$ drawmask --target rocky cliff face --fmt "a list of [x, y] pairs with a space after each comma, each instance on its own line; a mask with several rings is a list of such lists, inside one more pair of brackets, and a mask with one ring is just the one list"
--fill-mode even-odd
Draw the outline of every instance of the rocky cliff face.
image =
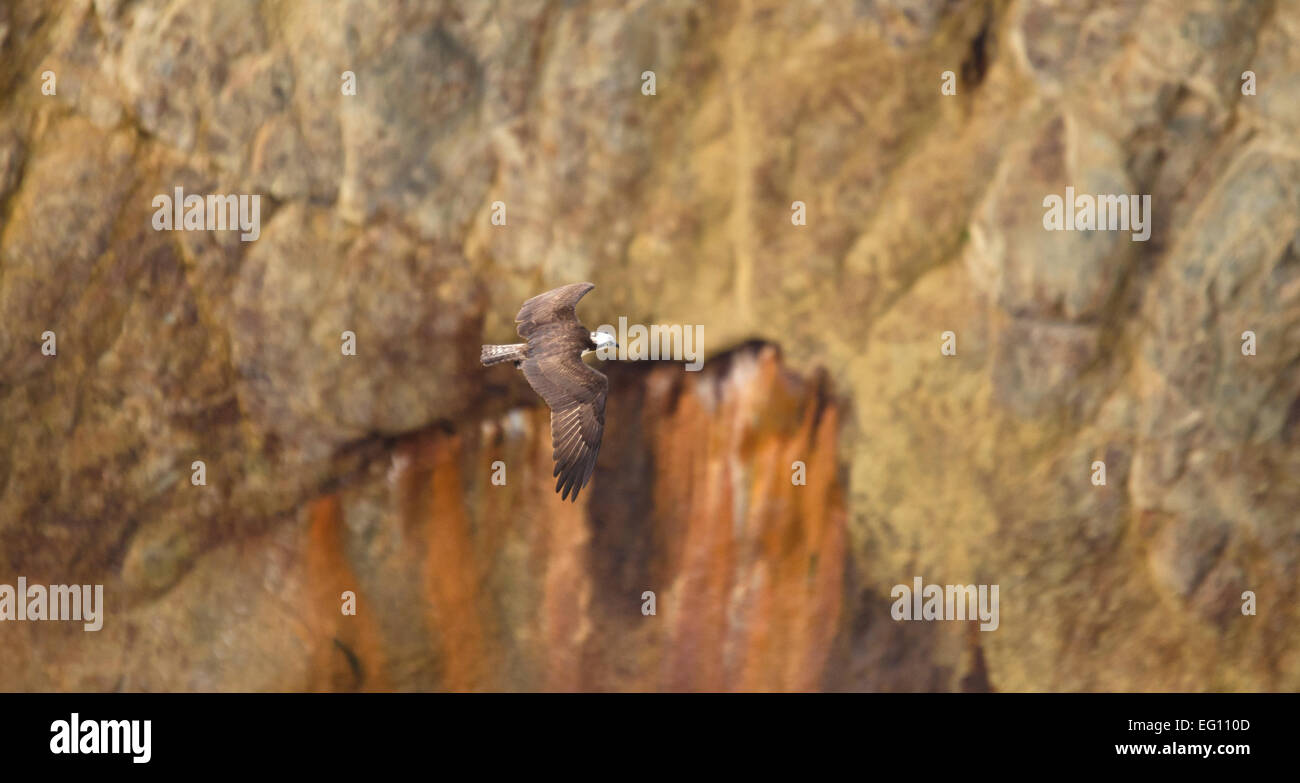
[[[71, 0], [0, 7], [0, 583], [104, 583], [108, 607], [102, 632], [64, 623], [0, 624], [0, 689], [1300, 689], [1300, 480], [1300, 7], [1270, 2], [778, 2], [604, 4]], [[575, 505], [552, 497], [545, 411], [514, 372], [477, 366], [478, 343], [511, 341], [513, 313], [528, 295], [578, 279], [598, 284], [578, 312], [588, 322], [702, 324], [710, 360], [699, 375], [667, 363], [612, 363], [608, 430], [593, 483]], [[1000, 627], [892, 621], [890, 589], [920, 574], [929, 583], [1000, 585]], [[1078, 192], [1151, 194], [1151, 234], [1043, 231], [1044, 195]], [[242, 243], [236, 231], [154, 231], [155, 195], [261, 194], [260, 238]], [[341, 355], [341, 332], [356, 333], [357, 356]], [[805, 202], [808, 225], [791, 224], [791, 202]], [[942, 72], [955, 72], [957, 95], [941, 95]], [[345, 590], [357, 594], [356, 616], [339, 612]], [[194, 460], [204, 461], [207, 486], [191, 484]], [[1257, 596], [1257, 615], [1242, 615], [1243, 592]], [[505, 486], [490, 483], [496, 460], [506, 463]], [[807, 484], [791, 483], [793, 462], [805, 463]], [[341, 94], [343, 72], [355, 74], [356, 95]]]

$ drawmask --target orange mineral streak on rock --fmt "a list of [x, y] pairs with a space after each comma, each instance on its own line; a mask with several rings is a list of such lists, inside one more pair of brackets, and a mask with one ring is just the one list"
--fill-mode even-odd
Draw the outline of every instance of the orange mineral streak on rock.
[[[591, 631], [589, 612], [592, 587], [588, 561], [590, 536], [585, 510], [587, 499], [580, 495], [578, 502], [559, 502], [557, 498], [543, 497], [543, 501], [554, 506], [553, 516], [541, 532], [548, 539], [541, 612], [542, 632], [546, 647], [545, 690], [577, 691], [583, 687], [583, 654], [584, 644]], [[550, 452], [547, 438], [547, 457]]]
[[[667, 603], [671, 648], [665, 685], [673, 689], [718, 690], [794, 690], [818, 688], [839, 617], [845, 549], [845, 509], [835, 461], [836, 413], [820, 402], [819, 389], [785, 375], [774, 350], [765, 349], [756, 355], [739, 354], [726, 378], [687, 379], [674, 412], [667, 414], [656, 444], [656, 464], [662, 467], [656, 484], [656, 501], [664, 510], [684, 509], [686, 525]], [[806, 463], [807, 486], [793, 484], [791, 466], [796, 459]]]
[[[390, 628], [390, 657], [402, 671], [424, 672], [420, 661], [435, 658], [429, 679], [395, 673], [396, 687], [466, 690], [801, 690], [821, 688], [831, 642], [840, 625], [846, 517], [835, 447], [840, 414], [819, 380], [803, 380], [784, 369], [775, 348], [746, 345], [693, 374], [672, 363], [610, 366], [611, 395], [606, 434], [595, 476], [574, 504], [554, 494], [548, 412], [540, 406], [406, 438], [394, 448], [394, 467], [382, 492], [373, 486], [343, 495], [378, 530], [398, 530], [401, 544], [374, 572], [383, 584], [403, 584], [403, 570], [418, 576], [412, 607], [392, 609], [399, 628], [423, 622], [428, 651]], [[794, 461], [805, 462], [806, 486], [792, 483]], [[505, 484], [492, 484], [493, 462], [505, 462]], [[655, 592], [655, 615], [642, 614], [645, 590]], [[386, 492], [389, 513], [375, 516]]]
[[427, 557], [423, 566], [429, 621], [439, 637], [443, 685], [447, 690], [468, 691], [499, 689], [501, 672], [499, 644], [490, 628], [495, 624], [489, 611], [493, 604], [491, 587], [487, 584], [485, 565], [476, 546], [467, 512], [461, 465], [464, 458], [461, 435], [445, 436], [439, 434], [425, 444], [425, 457], [433, 467], [427, 490], [431, 497], [427, 529]]
[[[312, 663], [309, 689], [315, 691], [381, 690], [389, 688], [383, 651], [383, 644], [356, 576], [348, 561], [343, 542], [340, 503], [338, 495], [328, 495], [310, 504], [305, 558], [307, 613], [306, 627], [312, 652]], [[343, 594], [346, 590], [356, 594], [356, 615], [343, 615]]]

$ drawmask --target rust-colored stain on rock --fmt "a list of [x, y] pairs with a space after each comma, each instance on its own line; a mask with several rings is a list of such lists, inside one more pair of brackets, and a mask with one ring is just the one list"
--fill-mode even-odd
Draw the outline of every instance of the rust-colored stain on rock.
[[[450, 690], [802, 690], [818, 688], [840, 618], [846, 533], [844, 499], [836, 462], [837, 409], [820, 383], [792, 376], [771, 347], [743, 349], [696, 375], [669, 364], [613, 373], [616, 391], [596, 477], [576, 503], [562, 502], [552, 491], [548, 415], [544, 408], [514, 410], [490, 426], [424, 433], [397, 444], [387, 495], [391, 526], [422, 543], [419, 563], [421, 612], [438, 665], [434, 686]], [[333, 495], [313, 503], [309, 557], [311, 591], [325, 606], [351, 576], [340, 542], [348, 503]], [[375, 679], [399, 688], [417, 685], [384, 678], [382, 640], [356, 630], [345, 639]], [[592, 567], [598, 561], [642, 559], [643, 583], [625, 583], [620, 572]], [[623, 520], [622, 538], [591, 534], [606, 518]], [[491, 465], [498, 458], [507, 466], [504, 486], [490, 483]], [[654, 614], [642, 613], [645, 591], [655, 593]], [[517, 557], [524, 574], [500, 561]]]

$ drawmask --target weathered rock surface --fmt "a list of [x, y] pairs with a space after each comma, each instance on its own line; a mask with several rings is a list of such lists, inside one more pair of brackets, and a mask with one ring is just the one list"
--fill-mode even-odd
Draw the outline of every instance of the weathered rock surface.
[[[0, 5], [0, 582], [104, 583], [109, 615], [98, 634], [64, 623], [0, 623], [0, 689], [1300, 689], [1300, 7], [1245, 0], [742, 3], [448, 3], [68, 0]], [[701, 323], [711, 361], [698, 376], [673, 365], [611, 365], [610, 422], [594, 482], [575, 506], [552, 497], [545, 412], [515, 373], [477, 366], [478, 343], [510, 340], [517, 304], [543, 289], [577, 279], [598, 284], [579, 311], [588, 323]], [[919, 574], [929, 583], [1000, 584], [1000, 627], [892, 621], [890, 588]], [[181, 186], [186, 193], [261, 194], [261, 238], [244, 244], [235, 232], [154, 231], [152, 198]], [[1043, 231], [1042, 198], [1065, 190], [1152, 195], [1152, 234]], [[358, 616], [339, 614], [341, 591], [357, 592]], [[958, 95], [939, 94], [944, 70], [958, 74]], [[507, 486], [489, 483], [495, 459], [507, 462]], [[208, 486], [190, 485], [193, 461], [205, 461]], [[807, 486], [790, 484], [793, 461], [807, 463]], [[940, 355], [942, 332], [956, 333], [957, 356]], [[794, 200], [807, 204], [807, 226], [790, 224]], [[357, 356], [340, 354], [342, 332], [356, 333]], [[41, 354], [43, 332], [57, 333], [57, 357]], [[657, 615], [641, 615], [644, 590], [656, 591]], [[356, 96], [340, 94], [343, 71], [356, 74]], [[1258, 615], [1241, 614], [1243, 592], [1256, 593]], [[1106, 462], [1107, 485], [1093, 486], [1093, 461]], [[44, 71], [57, 75], [57, 95], [41, 94]], [[1257, 75], [1257, 95], [1241, 94], [1245, 70]], [[644, 70], [656, 72], [656, 95], [642, 94]], [[1257, 355], [1241, 354], [1244, 331], [1256, 335]]]

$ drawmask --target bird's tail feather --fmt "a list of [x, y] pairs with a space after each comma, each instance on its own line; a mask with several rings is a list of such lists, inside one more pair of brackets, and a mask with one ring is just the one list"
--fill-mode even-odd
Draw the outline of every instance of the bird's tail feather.
[[481, 361], [484, 367], [506, 362], [518, 362], [523, 360], [526, 343], [504, 345], [483, 345], [481, 352]]

